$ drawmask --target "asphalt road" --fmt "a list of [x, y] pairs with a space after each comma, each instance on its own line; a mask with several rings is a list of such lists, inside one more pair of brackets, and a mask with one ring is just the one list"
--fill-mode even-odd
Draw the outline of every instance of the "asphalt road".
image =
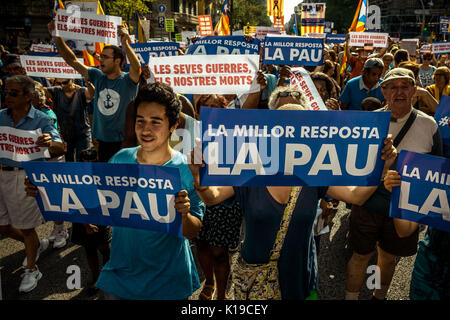
[[[25, 294], [18, 293], [18, 289], [23, 271], [22, 262], [25, 256], [22, 243], [10, 239], [0, 238], [0, 258], [1, 296], [3, 300], [93, 300], [102, 299], [102, 292], [90, 297], [84, 289], [90, 280], [88, 267], [83, 248], [70, 242], [63, 249], [48, 249], [41, 254], [38, 264], [43, 276], [35, 290]], [[321, 250], [318, 258], [319, 272], [319, 299], [324, 300], [344, 300], [345, 290], [346, 266], [352, 252], [347, 242], [349, 210], [345, 209], [345, 204], [341, 203], [338, 211], [331, 224], [331, 232], [321, 237]], [[408, 300], [410, 279], [415, 256], [399, 259], [390, 289], [387, 296], [388, 300]], [[81, 273], [81, 285], [79, 289], [69, 289], [67, 285], [68, 279], [72, 274], [70, 266], [79, 266]], [[37, 232], [40, 237], [48, 237], [52, 231], [53, 223], [49, 222], [38, 227]], [[360, 294], [360, 299], [365, 300], [371, 298], [371, 293], [364, 284]], [[192, 295], [191, 299], [197, 299], [199, 290]], [[369, 264], [376, 264], [375, 256]], [[71, 229], [71, 223], [66, 223], [67, 228]], [[199, 268], [200, 280], [204, 279]], [[419, 237], [425, 236], [423, 229]], [[233, 253], [232, 260], [237, 256]], [[195, 257], [195, 247], [193, 249]]]

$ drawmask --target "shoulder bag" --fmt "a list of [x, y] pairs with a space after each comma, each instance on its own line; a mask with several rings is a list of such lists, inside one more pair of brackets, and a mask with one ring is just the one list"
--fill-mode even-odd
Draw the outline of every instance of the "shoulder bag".
[[238, 258], [232, 269], [232, 291], [235, 300], [281, 300], [281, 292], [279, 282], [278, 266], [277, 264], [290, 221], [299, 195], [301, 191], [301, 187], [292, 187], [289, 200], [285, 209], [275, 241], [271, 253], [269, 262], [264, 264], [250, 264], [245, 262], [240, 252]]

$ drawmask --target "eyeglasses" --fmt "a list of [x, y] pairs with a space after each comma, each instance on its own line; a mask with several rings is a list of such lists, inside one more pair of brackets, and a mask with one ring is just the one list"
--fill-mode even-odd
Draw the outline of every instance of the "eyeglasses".
[[14, 90], [5, 90], [5, 96], [8, 95], [12, 97], [16, 97], [19, 96], [19, 92], [20, 91], [16, 90], [12, 89]]
[[58, 85], [67, 85], [68, 84], [70, 80], [64, 80], [66, 81], [56, 82], [54, 82]]
[[432, 60], [432, 58], [423, 58], [423, 60]]
[[289, 91], [278, 92], [278, 97], [286, 97], [290, 96], [295, 98], [299, 98], [301, 95], [301, 93], [299, 92], [294, 91], [288, 92]]

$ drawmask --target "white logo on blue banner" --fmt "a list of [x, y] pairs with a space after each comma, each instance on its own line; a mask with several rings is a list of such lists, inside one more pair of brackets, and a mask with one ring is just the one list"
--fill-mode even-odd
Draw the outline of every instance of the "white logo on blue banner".
[[[173, 56], [178, 55], [178, 49], [180, 48], [180, 44], [175, 42], [153, 42], [149, 43], [138, 43], [130, 44], [136, 54], [141, 64], [141, 65], [148, 64], [150, 57], [160, 57]], [[127, 60], [127, 66], [129, 66], [128, 58]]]
[[450, 210], [449, 206], [450, 166], [450, 159], [407, 151], [402, 150], [399, 156], [396, 169], [401, 175], [401, 187], [393, 187], [390, 209], [390, 216], [394, 218], [399, 218], [424, 224], [445, 231], [450, 232]]
[[267, 36], [264, 42], [264, 51], [263, 64], [301, 65], [304, 66], [313, 66], [322, 65], [323, 61], [323, 57], [324, 39], [314, 38], [308, 38], [292, 36]]
[[374, 186], [379, 184], [384, 163], [381, 159], [381, 150], [388, 133], [390, 112], [381, 112], [371, 113], [360, 111], [303, 111], [279, 110], [222, 109], [202, 107], [201, 112], [203, 139], [203, 153], [206, 165], [200, 172], [202, 186], [291, 186], [298, 185], [321, 186]]
[[247, 41], [244, 36], [206, 36], [196, 41], [192, 44], [188, 46], [185, 55], [206, 55], [235, 54], [240, 55], [259, 54], [260, 46], [260, 40], [256, 39], [252, 39], [252, 41]]
[[435, 113], [435, 119], [441, 133], [444, 145], [450, 148], [450, 130], [449, 126], [450, 116], [450, 96], [442, 95]]
[[59, 163], [30, 161], [23, 163], [24, 168], [32, 183], [38, 187], [39, 193], [37, 199], [41, 212], [46, 220], [75, 222], [87, 224], [128, 227], [162, 232], [181, 237], [181, 215], [175, 211], [174, 204], [176, 194], [181, 188], [180, 169], [146, 165], [95, 163]]

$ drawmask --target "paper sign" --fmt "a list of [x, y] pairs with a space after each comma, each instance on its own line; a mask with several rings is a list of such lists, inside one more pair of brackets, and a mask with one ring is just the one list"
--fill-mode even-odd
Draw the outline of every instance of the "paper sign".
[[37, 146], [35, 142], [42, 133], [41, 129], [33, 130], [22, 130], [0, 125], [0, 158], [4, 158], [19, 162], [28, 161], [45, 158], [50, 158], [50, 154], [47, 148]]
[[[62, 57], [35, 56], [27, 55], [21, 55], [20, 57], [22, 65], [26, 72], [28, 76], [54, 78], [79, 79], [83, 77], [74, 69], [66, 63]], [[81, 62], [79, 63], [84, 63], [82, 58], [77, 60]]]
[[450, 187], [450, 159], [412, 152], [402, 150], [399, 156], [396, 170], [401, 174], [401, 186], [392, 188], [392, 196], [390, 208], [390, 216], [394, 218], [399, 218], [424, 224], [445, 231], [450, 232], [450, 209], [449, 205]]
[[181, 189], [179, 168], [163, 167], [146, 165], [95, 163], [89, 162], [73, 163], [29, 162], [24, 164], [24, 168], [32, 183], [38, 187], [39, 193], [37, 201], [45, 220], [62, 221], [68, 221], [87, 224], [117, 226], [151, 230], [171, 234], [181, 238], [181, 215], [175, 211], [174, 202], [176, 195]]
[[200, 36], [206, 36], [213, 35], [213, 30], [211, 16], [209, 15], [200, 15], [198, 16], [199, 28]]
[[53, 45], [49, 44], [32, 44], [30, 50], [34, 52], [53, 52]]
[[309, 108], [312, 110], [328, 110], [326, 107], [309, 74], [304, 68], [293, 68], [291, 70], [290, 85], [298, 88], [302, 90], [306, 97], [308, 102]]
[[359, 47], [363, 47], [368, 44], [372, 45], [374, 47], [379, 47], [384, 48], [388, 46], [388, 34], [386, 33], [382, 33], [360, 32], [350, 32], [350, 36], [348, 45], [350, 46]]
[[412, 40], [406, 39], [404, 39], [400, 41], [400, 45], [399, 43], [401, 49], [404, 49], [408, 51], [409, 55], [414, 56], [416, 56], [417, 43], [416, 39], [410, 39]]
[[259, 55], [183, 55], [183, 56], [165, 57], [155, 57], [149, 60], [149, 68], [151, 76], [147, 82], [163, 82], [171, 86], [175, 92], [179, 93], [194, 94], [209, 94], [213, 93], [222, 94], [236, 94], [256, 92], [260, 90], [256, 79], [259, 63]]
[[116, 45], [120, 45], [120, 40], [117, 31], [117, 26], [122, 25], [122, 18], [114, 16], [100, 15], [86, 12], [74, 11], [69, 13], [67, 10], [58, 10], [55, 20], [55, 29], [56, 35], [64, 38], [81, 40]]
[[206, 165], [200, 172], [201, 186], [293, 186], [308, 185], [312, 186], [337, 185], [374, 186], [379, 184], [384, 164], [380, 154], [389, 129], [390, 112], [338, 111], [302, 111], [280, 110], [232, 109], [206, 108], [202, 106], [200, 114], [203, 136], [203, 155]]

